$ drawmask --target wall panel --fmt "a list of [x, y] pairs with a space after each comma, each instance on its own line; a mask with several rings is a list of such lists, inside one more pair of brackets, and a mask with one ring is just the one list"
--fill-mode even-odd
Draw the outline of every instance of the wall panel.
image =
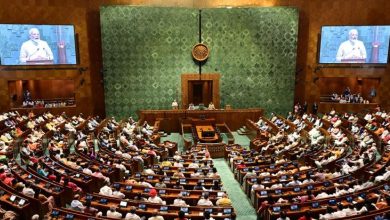
[[198, 40], [198, 14], [196, 9], [172, 8], [117, 6], [101, 7], [102, 41], [103, 51], [106, 110], [107, 114], [122, 117], [132, 114], [141, 109], [169, 109], [174, 98], [180, 101], [180, 74], [197, 71], [197, 67], [191, 57], [191, 48]]
[[276, 112], [281, 115], [292, 108], [294, 98], [296, 55], [298, 27], [298, 12], [295, 8], [281, 7], [269, 7], [267, 8], [244, 8], [222, 9], [202, 9], [202, 41], [211, 48], [210, 57], [202, 69], [206, 72], [216, 71], [221, 73], [221, 106], [228, 104], [236, 108], [264, 107], [268, 112]]

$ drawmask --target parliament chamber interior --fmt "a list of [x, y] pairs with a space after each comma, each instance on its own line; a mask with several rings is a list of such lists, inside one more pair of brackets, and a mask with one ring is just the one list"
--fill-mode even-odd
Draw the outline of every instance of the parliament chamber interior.
[[36, 0], [0, 1], [0, 219], [51, 219], [202, 220], [291, 220], [328, 219], [379, 220], [390, 219], [390, 72], [389, 68], [390, 2], [385, 0], [306, 1], [302, 0], [201, 0], [147, 0]]

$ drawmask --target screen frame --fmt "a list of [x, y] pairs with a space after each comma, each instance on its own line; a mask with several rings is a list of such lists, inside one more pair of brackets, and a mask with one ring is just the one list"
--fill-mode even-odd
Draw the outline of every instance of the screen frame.
[[298, 204], [292, 204], [290, 207], [291, 212], [292, 211], [296, 211], [300, 209], [299, 208]]
[[17, 195], [11, 195], [9, 199], [11, 202], [15, 202], [17, 197], [15, 196]]
[[160, 207], [159, 211], [162, 212], [168, 212], [169, 208], [168, 206], [160, 206]]
[[122, 208], [126, 208], [128, 204], [128, 202], [126, 201], [120, 201], [119, 207], [120, 206]]
[[223, 211], [224, 216], [225, 215], [229, 215], [233, 213], [233, 212], [232, 208], [224, 208]]
[[365, 27], [376, 26], [388, 26], [390, 29], [390, 24], [386, 25], [387, 24], [374, 25], [376, 24], [366, 25], [355, 25], [351, 24], [351, 25], [346, 24], [344, 25], [321, 25], [319, 33], [317, 37], [317, 44], [316, 63], [321, 67], [347, 67], [345, 68], [352, 67], [358, 67], [359, 68], [368, 66], [369, 67], [386, 67], [390, 62], [390, 34], [388, 41], [389, 41], [387, 50], [388, 54], [386, 63], [336, 63], [338, 62], [330, 63], [322, 63], [320, 62], [321, 54], [322, 32], [323, 28], [326, 27], [346, 27], [344, 26], [362, 27], [367, 26]]
[[50, 26], [72, 26], [73, 28], [73, 35], [72, 35], [74, 39], [75, 53], [76, 58], [74, 64], [32, 64], [28, 65], [24, 64], [11, 65], [3, 64], [2, 60], [0, 55], [0, 67], [4, 67], [14, 69], [12, 68], [18, 69], [22, 68], [27, 69], [35, 69], [34, 67], [40, 68], [44, 68], [45, 67], [49, 69], [55, 69], [55, 67], [62, 67], [62, 68], [66, 67], [70, 68], [72, 67], [76, 67], [80, 65], [80, 58], [78, 33], [76, 31], [76, 26], [75, 24], [67, 23], [62, 24], [58, 23], [0, 23], [0, 25], [18, 25], [22, 26], [26, 25], [37, 26], [45, 26], [43, 25]]
[[147, 209], [146, 204], [142, 203], [141, 202], [138, 206], [138, 209], [145, 210]]

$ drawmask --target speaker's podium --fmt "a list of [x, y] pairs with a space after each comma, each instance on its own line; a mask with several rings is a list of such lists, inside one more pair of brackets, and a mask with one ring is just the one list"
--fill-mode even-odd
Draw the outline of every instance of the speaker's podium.
[[341, 61], [339, 62], [344, 63], [366, 63], [366, 59], [356, 58], [357, 59], [352, 58], [350, 59], [341, 59]]
[[29, 65], [49, 65], [54, 64], [54, 61], [52, 60], [30, 60], [26, 61], [26, 64]]

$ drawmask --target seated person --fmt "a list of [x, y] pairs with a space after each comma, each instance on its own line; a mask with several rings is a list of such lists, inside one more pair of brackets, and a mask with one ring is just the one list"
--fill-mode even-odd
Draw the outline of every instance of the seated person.
[[197, 205], [200, 206], [214, 206], [212, 202], [209, 200], [209, 196], [207, 194], [205, 195], [198, 201]]
[[84, 206], [80, 201], [80, 199], [79, 201], [80, 197], [79, 194], [76, 194], [73, 199], [70, 206], [72, 210], [73, 209], [77, 211], [83, 211], [85, 207]]
[[205, 190], [203, 191], [207, 190], [202, 186], [202, 182], [198, 181], [197, 184], [198, 185], [195, 185], [193, 189], [196, 190]]
[[189, 110], [195, 110], [195, 107], [193, 103], [190, 103], [188, 109]]
[[185, 213], [183, 211], [179, 211], [178, 214], [178, 218], [175, 218], [175, 220], [187, 220], [189, 219], [185, 217]]
[[117, 186], [113, 192], [112, 191], [112, 196], [122, 199], [126, 198], [125, 197], [125, 193], [124, 195], [120, 190], [120, 186]]
[[133, 206], [131, 207], [130, 208], [130, 212], [126, 214], [125, 219], [126, 220], [141, 220], [140, 216], [136, 214], [137, 209], [135, 209], [137, 208]]
[[215, 107], [213, 103], [211, 101], [210, 104], [208, 106], [208, 110], [215, 110]]
[[150, 198], [149, 196], [148, 201], [148, 202], [161, 204], [165, 205], [167, 203], [161, 199], [157, 194], [157, 193], [156, 189], [152, 188], [149, 193]]
[[174, 200], [173, 205], [178, 206], [190, 206], [188, 205], [187, 205], [185, 201], [184, 202], [183, 197], [181, 193], [177, 195], [179, 196]]
[[222, 198], [221, 198], [216, 201], [216, 205], [219, 206], [232, 206], [232, 202], [231, 201], [227, 196], [228, 195], [224, 194], [222, 196]]
[[111, 188], [107, 183], [106, 185], [100, 188], [99, 194], [101, 195], [108, 196], [112, 196], [113, 194], [113, 192]]
[[214, 180], [213, 183], [213, 187], [212, 185], [211, 190], [218, 191], [219, 190], [223, 190], [220, 188], [222, 188], [218, 180]]
[[97, 209], [93, 207], [91, 207], [91, 200], [86, 200], [84, 210], [83, 212], [90, 215], [95, 216], [97, 216], [98, 212], [98, 209]]
[[106, 216], [110, 218], [119, 219], [123, 218], [122, 217], [122, 214], [121, 213], [116, 211], [116, 207], [115, 206], [111, 206], [109, 210], [107, 210]]
[[174, 101], [172, 103], [172, 109], [178, 109], [178, 104], [175, 98]]
[[181, 185], [179, 180], [177, 180], [175, 184], [174, 186], [173, 184], [173, 188], [176, 189], [183, 189], [185, 188]]
[[158, 216], [158, 211], [154, 211], [156, 212], [153, 212], [151, 217], [147, 219], [150, 220], [164, 220], [163, 216], [159, 215]]

